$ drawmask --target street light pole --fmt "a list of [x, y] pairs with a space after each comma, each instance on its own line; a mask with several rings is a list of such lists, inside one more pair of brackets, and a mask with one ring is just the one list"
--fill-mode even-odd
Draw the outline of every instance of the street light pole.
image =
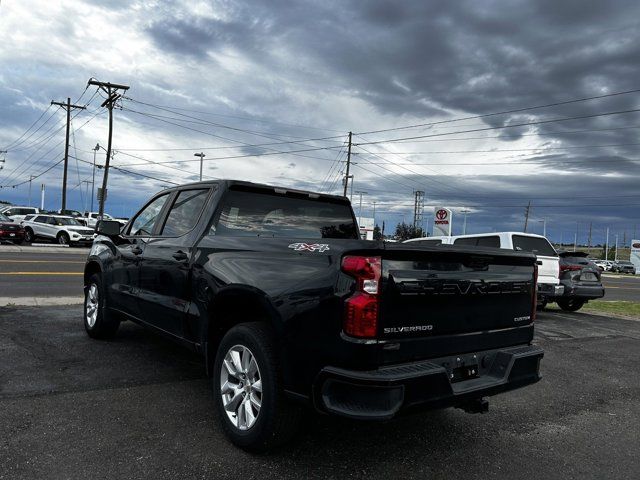
[[618, 234], [616, 234], [615, 237], [615, 252], [614, 261], [617, 262], [618, 260]]
[[200, 169], [199, 180], [202, 181], [203, 173], [203, 159], [206, 155], [202, 152], [198, 153], [195, 153], [194, 156], [199, 157], [200, 157]]
[[29, 185], [28, 202], [28, 206], [31, 207], [31, 194], [32, 180], [37, 177], [33, 175], [30, 175], [29, 181]]
[[461, 234], [465, 235], [466, 234], [467, 220], [467, 213], [471, 213], [471, 211], [467, 209], [464, 209], [460, 211], [464, 214], [463, 227], [463, 233]]
[[369, 192], [363, 191], [357, 191], [354, 193], [359, 194], [359, 207], [358, 224], [359, 228], [361, 226], [361, 222], [362, 204], [362, 198], [363, 194], [367, 194]]

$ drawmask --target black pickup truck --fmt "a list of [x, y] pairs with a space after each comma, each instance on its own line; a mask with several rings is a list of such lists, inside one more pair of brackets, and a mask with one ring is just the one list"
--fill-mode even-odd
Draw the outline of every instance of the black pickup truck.
[[84, 272], [85, 297], [84, 326], [91, 338], [113, 337], [123, 319], [140, 323], [203, 355], [207, 373], [212, 377], [217, 415], [225, 432], [235, 444], [249, 450], [263, 450], [284, 442], [294, 433], [305, 406], [324, 413], [359, 419], [389, 419], [397, 414], [424, 408], [459, 407], [471, 412], [487, 411], [486, 397], [537, 382], [543, 350], [532, 344], [536, 306], [536, 258], [528, 253], [450, 246], [437, 248], [361, 240], [352, 208], [347, 198], [237, 181], [228, 180], [190, 184], [158, 192], [124, 227], [112, 221], [101, 221]]

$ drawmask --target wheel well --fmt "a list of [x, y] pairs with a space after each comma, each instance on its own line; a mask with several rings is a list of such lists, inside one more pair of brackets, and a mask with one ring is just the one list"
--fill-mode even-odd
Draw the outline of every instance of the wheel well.
[[65, 236], [69, 237], [71, 236], [65, 231], [60, 231], [56, 236], [56, 238], [61, 236], [63, 235], [67, 235]]
[[211, 367], [219, 344], [226, 332], [235, 326], [244, 323], [262, 321], [269, 324], [273, 324], [274, 313], [266, 300], [260, 294], [242, 291], [223, 293], [215, 298], [209, 307], [208, 312], [207, 351], [207, 367]]
[[85, 267], [84, 276], [84, 284], [87, 285], [90, 277], [94, 274], [99, 273], [101, 273], [101, 269], [100, 265], [96, 262], [91, 262]]

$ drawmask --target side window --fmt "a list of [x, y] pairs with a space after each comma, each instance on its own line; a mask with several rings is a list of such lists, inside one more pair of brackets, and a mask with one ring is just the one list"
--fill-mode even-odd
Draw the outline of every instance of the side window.
[[500, 238], [497, 236], [488, 236], [484, 237], [478, 237], [478, 239], [477, 246], [484, 247], [500, 248]]
[[174, 237], [184, 235], [195, 227], [205, 204], [210, 189], [199, 189], [197, 190], [185, 190], [180, 192], [170, 210], [166, 221], [161, 233], [162, 236]]
[[54, 226], [58, 224], [57, 220], [53, 217], [48, 217], [47, 219], [47, 223]]
[[454, 241], [454, 245], [471, 246], [476, 246], [477, 244], [477, 237], [469, 237], [465, 238], [459, 238]]
[[150, 236], [158, 219], [164, 205], [168, 197], [168, 193], [156, 198], [139, 212], [132, 223], [129, 232], [130, 235]]

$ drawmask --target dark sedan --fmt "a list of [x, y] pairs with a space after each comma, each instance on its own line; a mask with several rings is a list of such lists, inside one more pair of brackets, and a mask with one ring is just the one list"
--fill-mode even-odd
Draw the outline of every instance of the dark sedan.
[[591, 300], [603, 297], [605, 293], [605, 289], [601, 282], [601, 273], [599, 268], [588, 258], [588, 254], [583, 252], [559, 252], [560, 268], [560, 282], [564, 287], [564, 295], [553, 298], [562, 310], [569, 311], [577, 311], [586, 303]]
[[24, 239], [25, 232], [22, 226], [14, 222], [6, 216], [0, 212], [0, 243], [7, 241], [14, 243], [22, 243]]

